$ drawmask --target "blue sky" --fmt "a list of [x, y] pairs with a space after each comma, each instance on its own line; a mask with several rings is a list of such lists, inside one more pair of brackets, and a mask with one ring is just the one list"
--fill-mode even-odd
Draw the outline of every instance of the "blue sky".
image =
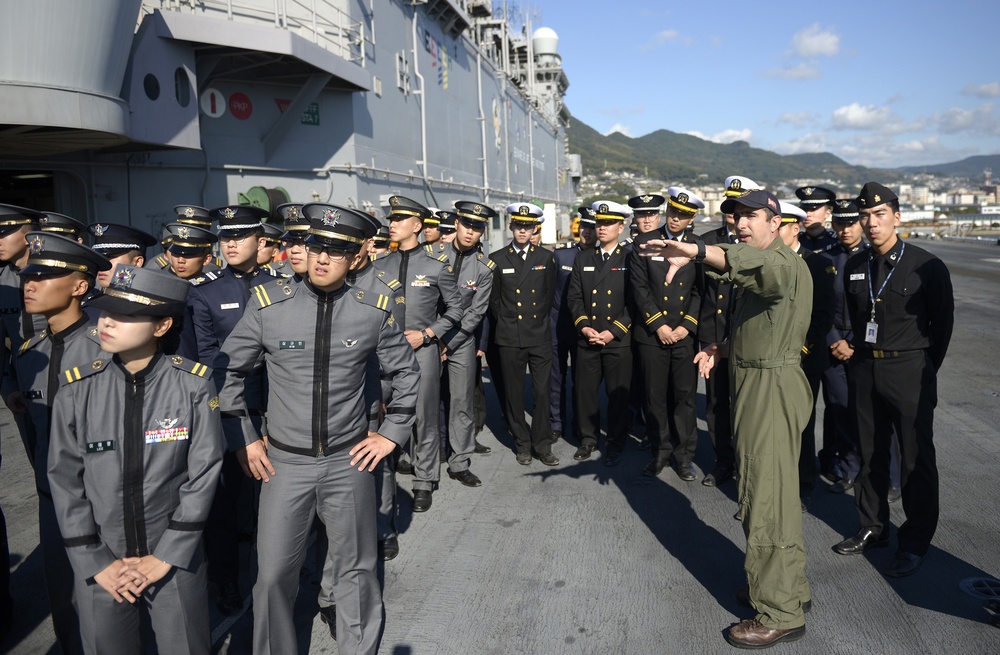
[[616, 130], [635, 137], [663, 128], [726, 143], [742, 138], [752, 145], [785, 154], [829, 151], [854, 164], [889, 167], [941, 163], [979, 154], [1000, 154], [1000, 3], [990, 1], [908, 2], [874, 0], [831, 3], [776, 2], [681, 2], [644, 0], [510, 0], [508, 6], [532, 13], [532, 28], [549, 27], [557, 31], [564, 70], [571, 82], [566, 101], [572, 115], [604, 134]]

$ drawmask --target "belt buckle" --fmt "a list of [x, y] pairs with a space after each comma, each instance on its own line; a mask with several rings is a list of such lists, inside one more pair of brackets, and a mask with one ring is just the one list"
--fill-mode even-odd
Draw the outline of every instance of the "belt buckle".
[[876, 350], [874, 349], [872, 350], [873, 358], [877, 359], [881, 359], [885, 358], [885, 351], [881, 350]]

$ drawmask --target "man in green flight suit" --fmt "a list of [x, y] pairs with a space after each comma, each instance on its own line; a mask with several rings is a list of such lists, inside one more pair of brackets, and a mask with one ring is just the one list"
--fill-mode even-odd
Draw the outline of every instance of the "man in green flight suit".
[[667, 279], [693, 259], [719, 271], [708, 275], [734, 284], [734, 307], [727, 341], [711, 345], [694, 357], [704, 378], [727, 349], [733, 397], [732, 410], [739, 480], [739, 515], [747, 540], [745, 563], [751, 605], [758, 611], [756, 617], [731, 626], [725, 639], [735, 647], [755, 649], [801, 638], [805, 632], [803, 612], [811, 607], [811, 596], [806, 578], [801, 506], [798, 495], [798, 464], [801, 434], [809, 417], [812, 393], [799, 363], [809, 324], [813, 289], [809, 271], [802, 259], [789, 249], [778, 235], [781, 218], [778, 201], [772, 193], [760, 189], [724, 201], [720, 211], [734, 214], [740, 243], [713, 245], [656, 240], [645, 243], [643, 255], [667, 255], [671, 264]]

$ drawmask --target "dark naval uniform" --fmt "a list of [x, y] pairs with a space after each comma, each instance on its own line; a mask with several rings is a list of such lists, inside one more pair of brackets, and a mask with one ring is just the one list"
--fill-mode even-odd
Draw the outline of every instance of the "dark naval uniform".
[[475, 448], [474, 394], [477, 375], [479, 371], [477, 352], [481, 326], [489, 305], [495, 264], [478, 247], [462, 252], [452, 242], [443, 249], [446, 256], [460, 296], [463, 313], [460, 321], [439, 339], [447, 348], [445, 365], [447, 369], [450, 399], [448, 417], [448, 432], [452, 453], [448, 461], [448, 469], [452, 474], [469, 470], [471, 458]]
[[59, 527], [48, 475], [51, 424], [61, 429], [62, 423], [49, 424], [54, 399], [65, 379], [62, 375], [66, 364], [93, 361], [105, 357], [95, 328], [84, 314], [79, 321], [54, 335], [45, 330], [22, 345], [15, 360], [18, 381], [22, 395], [28, 408], [26, 427], [34, 445], [30, 460], [34, 468], [36, 489], [39, 497], [38, 507], [39, 533], [44, 563], [45, 581], [58, 640], [65, 650], [80, 649], [79, 622], [77, 611], [73, 606], [74, 586], [74, 574]]
[[856, 418], [863, 466], [855, 487], [861, 527], [887, 540], [889, 525], [889, 442], [894, 429], [899, 440], [902, 500], [907, 521], [898, 529], [899, 551], [920, 557], [925, 556], [937, 526], [939, 511], [938, 480], [933, 439], [933, 415], [937, 400], [936, 377], [950, 342], [954, 319], [954, 301], [949, 271], [940, 259], [922, 249], [899, 240], [885, 256], [877, 255], [872, 248], [848, 259], [845, 272], [846, 296], [853, 334], [854, 353], [849, 364], [850, 404]]
[[830, 355], [825, 341], [832, 325], [835, 308], [834, 282], [836, 277], [836, 269], [825, 253], [815, 253], [802, 248], [801, 243], [798, 252], [808, 267], [813, 283], [813, 297], [810, 324], [802, 350], [802, 367], [809, 383], [813, 398], [809, 419], [803, 432], [799, 468], [800, 497], [805, 498], [810, 496], [815, 486], [817, 475], [815, 427], [815, 400], [819, 394], [821, 378], [830, 364]]
[[[736, 466], [732, 437], [729, 379], [723, 360], [718, 360], [718, 364], [712, 369], [705, 383], [706, 395], [706, 422], [715, 452], [715, 471], [724, 476], [730, 475]], [[714, 343], [722, 343], [728, 336], [727, 322], [731, 312], [732, 284], [707, 275], [707, 269], [702, 279], [702, 292], [698, 323], [698, 339], [702, 348]], [[706, 245], [731, 244], [738, 242], [735, 234], [730, 232], [727, 224], [699, 236]]]
[[383, 373], [392, 380], [391, 395], [379, 433], [401, 446], [409, 439], [414, 422], [420, 373], [414, 353], [387, 310], [388, 297], [344, 286], [327, 294], [309, 284], [276, 280], [257, 289], [243, 318], [224, 344], [219, 361], [228, 363], [226, 383], [220, 398], [229, 448], [246, 446], [262, 437], [248, 417], [242, 381], [263, 358], [270, 380], [268, 403], [269, 456], [277, 474], [261, 490], [257, 544], [261, 565], [254, 591], [254, 653], [287, 653], [297, 642], [293, 610], [310, 525], [317, 511], [326, 526], [335, 579], [333, 587], [337, 608], [337, 637], [340, 653], [374, 653], [377, 649], [383, 610], [376, 565], [376, 506], [374, 474], [350, 466], [350, 449], [368, 436], [369, 421], [364, 388], [368, 358], [375, 351]]
[[[599, 386], [603, 379], [608, 399], [607, 455], [604, 463], [614, 462], [613, 454], [624, 450], [629, 426], [629, 389], [632, 371], [631, 330], [632, 297], [629, 276], [629, 252], [625, 243], [621, 242], [610, 252], [604, 253], [600, 245], [580, 253], [575, 260], [567, 296], [574, 326], [578, 334], [575, 372], [575, 390], [581, 436], [581, 445], [589, 450], [596, 447], [600, 433], [600, 409], [597, 401]], [[609, 331], [616, 337], [606, 345], [592, 345], [581, 333], [587, 326], [599, 332]]]
[[[392, 290], [389, 307], [401, 331], [431, 329], [438, 340], [459, 322], [463, 315], [462, 301], [448, 265], [448, 258], [445, 254], [436, 255], [432, 246], [421, 245], [410, 250], [383, 253], [374, 258], [373, 265]], [[413, 443], [414, 490], [432, 491], [440, 479], [440, 442], [439, 421], [441, 362], [438, 342], [427, 339], [424, 345], [414, 351], [421, 371], [419, 400], [417, 404], [416, 437]]]
[[[636, 238], [629, 263], [632, 289], [636, 308], [634, 338], [639, 344], [643, 367], [646, 398], [645, 411], [648, 435], [652, 443], [654, 468], [661, 469], [667, 465], [672, 454], [678, 466], [691, 463], [695, 453], [697, 436], [696, 411], [697, 369], [693, 363], [701, 303], [700, 282], [701, 266], [688, 266], [680, 269], [669, 285], [665, 282], [669, 264], [663, 256], [646, 257], [640, 255], [640, 245], [651, 239], [672, 239], [664, 226]], [[656, 334], [659, 326], [686, 327], [689, 334], [675, 344], [663, 345]], [[678, 240], [694, 244], [698, 237], [685, 233]]]
[[[157, 354], [145, 369], [133, 375], [112, 356], [80, 361], [58, 374], [65, 384], [54, 402], [48, 472], [59, 524], [76, 577], [74, 586], [85, 650], [90, 653], [142, 653], [140, 636], [141, 606], [148, 606], [159, 653], [209, 653], [211, 645], [202, 535], [219, 475], [223, 444], [216, 391], [206, 366], [175, 356]], [[164, 578], [149, 587], [135, 604], [117, 602], [92, 578], [118, 559], [151, 555], [175, 567]]]
[[571, 430], [567, 423], [567, 380], [572, 381], [576, 355], [577, 333], [573, 326], [573, 319], [567, 300], [567, 293], [574, 262], [581, 250], [578, 243], [569, 247], [553, 250], [556, 267], [556, 290], [550, 317], [552, 336], [553, 359], [551, 375], [551, 392], [550, 421], [553, 432], [572, 432], [574, 437], [579, 437], [577, 404], [573, 397], [573, 425]]
[[[848, 410], [848, 362], [831, 357], [830, 364], [823, 376], [824, 421], [823, 425], [824, 443], [831, 442], [836, 449], [838, 474], [851, 483], [855, 480], [860, 468], [860, 451], [853, 418]], [[846, 265], [849, 258], [868, 249], [868, 244], [863, 239], [858, 245], [850, 249], [840, 243], [828, 253], [836, 272], [834, 287], [834, 310], [833, 325], [825, 341], [828, 350], [835, 342], [843, 340], [853, 344], [853, 335], [846, 300]]]
[[[173, 274], [169, 260], [164, 252], [148, 260], [143, 268], [160, 271]], [[218, 256], [214, 255], [212, 257], [202, 270], [202, 274], [208, 273], [217, 272], [225, 268], [226, 264], [225, 260]]]
[[[537, 246], [527, 245], [525, 259], [518, 256], [512, 244], [489, 254], [494, 266], [489, 310], [493, 341], [497, 347], [501, 365], [506, 419], [515, 441], [518, 454], [530, 456], [532, 449], [541, 457], [551, 454], [550, 424], [549, 417], [552, 350], [550, 316], [555, 292], [556, 266], [552, 252]], [[526, 365], [531, 373], [534, 403], [530, 432], [524, 416], [524, 386]]]
[[823, 231], [814, 236], [802, 230], [799, 235], [799, 241], [802, 248], [814, 253], [819, 253], [828, 251], [835, 247], [838, 243], [836, 234], [830, 229], [824, 228]]

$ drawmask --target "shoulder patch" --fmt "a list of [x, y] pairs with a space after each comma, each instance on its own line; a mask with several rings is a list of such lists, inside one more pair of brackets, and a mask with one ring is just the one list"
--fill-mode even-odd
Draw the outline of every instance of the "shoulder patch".
[[251, 300], [256, 299], [259, 309], [265, 308], [271, 305], [293, 297], [296, 291], [297, 285], [292, 284], [285, 278], [279, 278], [251, 287]]
[[110, 355], [109, 357], [94, 360], [65, 370], [61, 376], [61, 381], [65, 384], [71, 384], [85, 378], [103, 371], [107, 367], [111, 360]]
[[488, 268], [492, 270], [496, 267], [496, 264], [494, 260], [490, 259], [486, 259], [484, 262]]
[[427, 244], [423, 247], [428, 253], [433, 254], [434, 248], [434, 244]]
[[363, 304], [369, 305], [385, 311], [390, 312], [389, 306], [390, 298], [389, 296], [370, 291], [366, 292], [363, 290], [353, 290], [351, 293], [356, 300]]
[[169, 263], [165, 256], [161, 254], [155, 258], [156, 263], [162, 268], [166, 268]]
[[19, 349], [18, 355], [22, 355], [42, 341], [48, 336], [48, 330], [44, 329], [29, 340], [23, 342]]
[[198, 377], [211, 377], [212, 369], [201, 363], [193, 360], [186, 359], [178, 355], [171, 356], [171, 364], [177, 369], [182, 370]]
[[219, 271], [208, 271], [197, 277], [192, 279], [191, 282], [194, 286], [199, 286], [210, 282], [220, 278], [222, 273]]

